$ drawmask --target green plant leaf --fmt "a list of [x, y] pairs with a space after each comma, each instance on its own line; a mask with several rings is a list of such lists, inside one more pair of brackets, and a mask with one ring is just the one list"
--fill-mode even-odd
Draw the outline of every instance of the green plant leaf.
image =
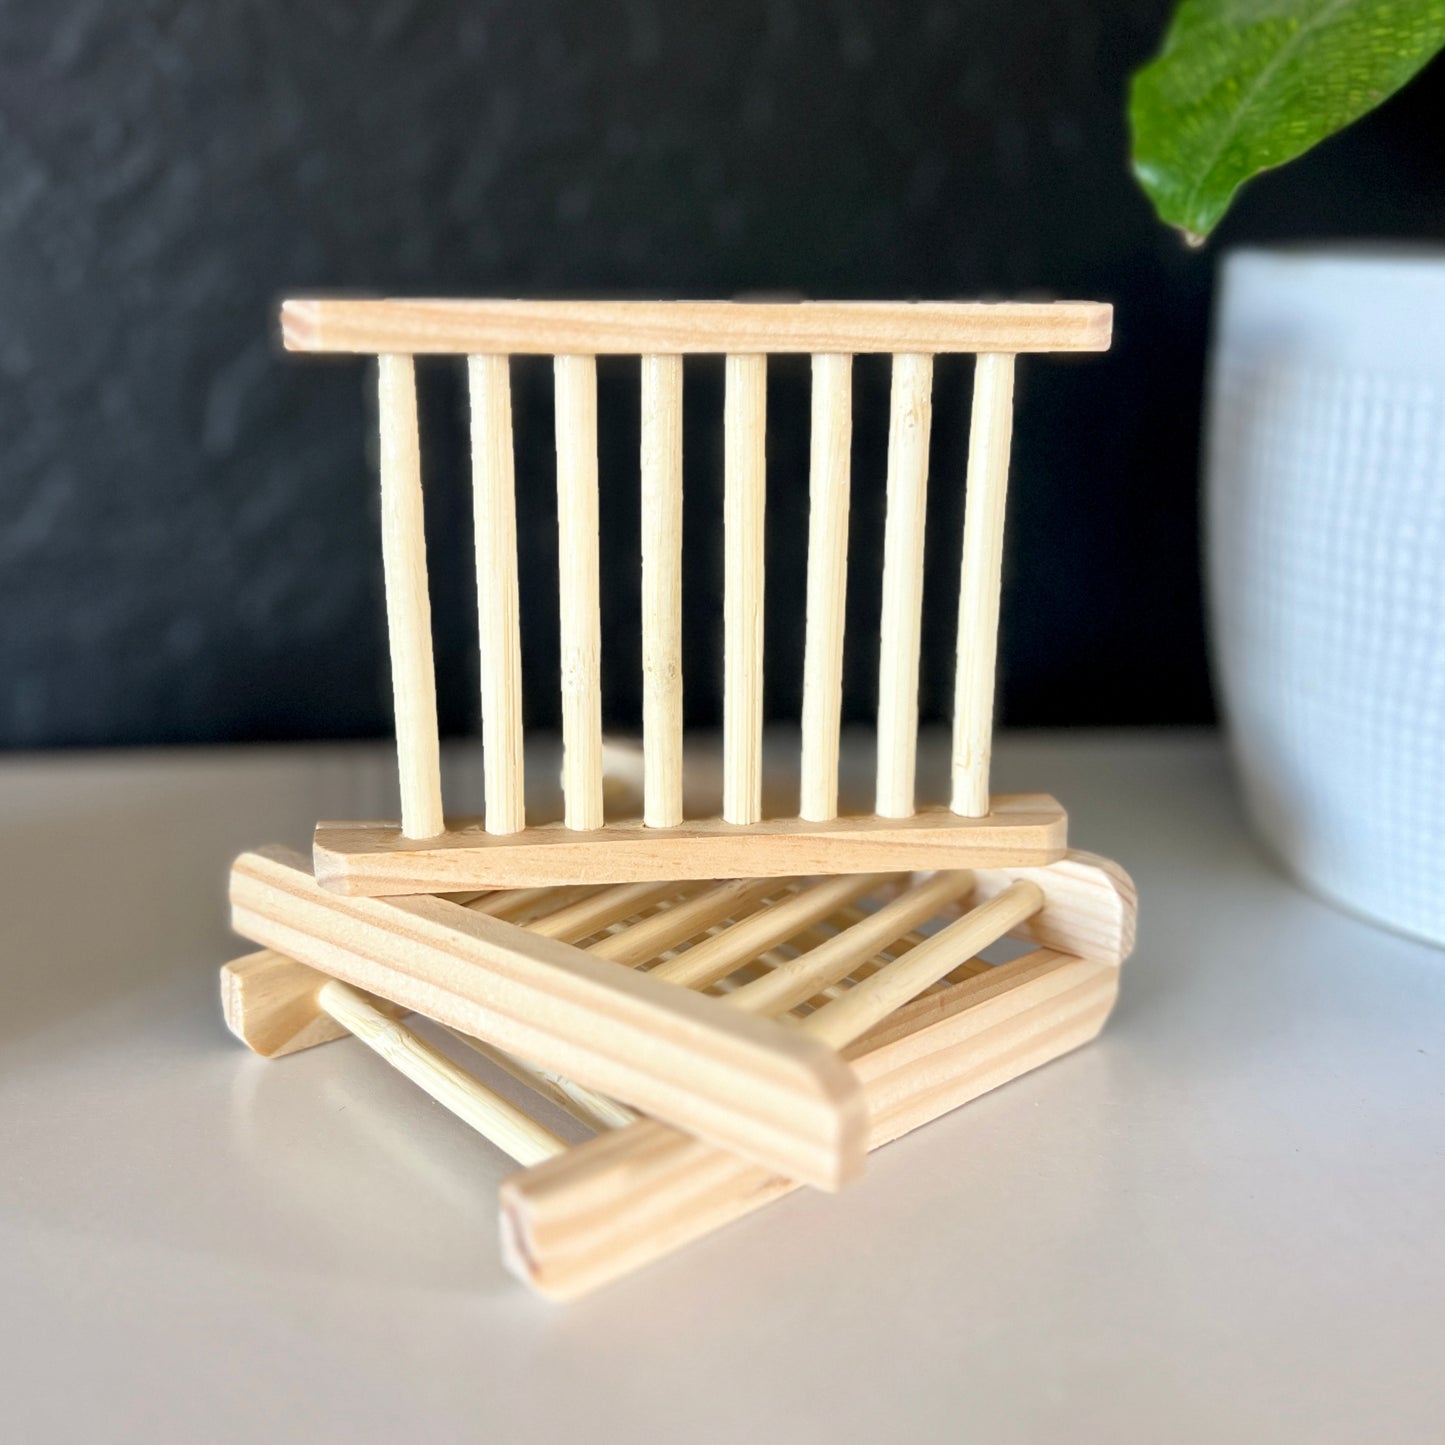
[[1198, 244], [1222, 218], [1242, 184], [1260, 172], [1291, 160], [1378, 105], [1415, 75], [1445, 43], [1445, 0], [1181, 0], [1158, 56], [1133, 76], [1130, 101], [1134, 172], [1162, 218]]

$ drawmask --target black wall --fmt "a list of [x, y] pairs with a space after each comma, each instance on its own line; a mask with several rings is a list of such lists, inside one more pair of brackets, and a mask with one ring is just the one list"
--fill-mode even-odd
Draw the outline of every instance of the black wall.
[[[118, 6], [95, 0], [10, 0], [0, 11], [0, 746], [144, 743], [374, 734], [390, 726], [365, 367], [280, 357], [273, 337], [277, 298], [322, 288], [420, 294], [728, 296], [754, 290], [832, 297], [964, 297], [1041, 292], [1117, 303], [1116, 345], [1108, 357], [1029, 362], [1021, 375], [1001, 658], [1003, 718], [1015, 724], [1188, 722], [1210, 717], [1197, 558], [1197, 447], [1205, 335], [1216, 253], [1229, 243], [1342, 235], [1439, 236], [1445, 224], [1440, 65], [1364, 123], [1250, 192], [1208, 253], [1192, 254], [1156, 223], [1126, 172], [1125, 77], [1156, 46], [1167, 8], [1161, 3], [727, 4], [539, 0], [517, 3], [187, 0]], [[463, 403], [454, 366], [423, 368], [434, 601], [444, 724], [451, 731], [475, 726], [475, 644]], [[769, 709], [797, 709], [806, 500], [806, 365], [778, 364], [770, 388]], [[607, 705], [614, 720], [637, 717], [636, 382], [632, 367], [602, 366]], [[529, 721], [555, 722], [555, 511], [546, 366], [518, 365], [518, 433]], [[925, 650], [924, 712], [947, 710], [969, 368], [956, 361], [938, 370]], [[859, 362], [848, 713], [867, 717], [873, 704], [887, 372]], [[721, 373], [704, 363], [688, 371], [688, 579], [698, 604], [718, 578]], [[689, 609], [690, 719], [715, 719], [720, 635], [711, 609]]]

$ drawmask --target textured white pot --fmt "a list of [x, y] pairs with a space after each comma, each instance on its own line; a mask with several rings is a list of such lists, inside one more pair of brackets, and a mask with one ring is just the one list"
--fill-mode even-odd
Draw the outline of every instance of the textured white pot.
[[1338, 250], [1237, 253], [1227, 258], [1213, 344], [1207, 443], [1206, 545], [1217, 681], [1248, 808], [1265, 841], [1305, 884], [1347, 907], [1407, 932], [1445, 944], [1445, 251]]

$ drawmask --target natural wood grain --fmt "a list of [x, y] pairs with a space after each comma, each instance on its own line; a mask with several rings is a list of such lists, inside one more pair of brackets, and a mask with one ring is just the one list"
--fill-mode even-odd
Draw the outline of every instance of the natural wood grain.
[[574, 830], [593, 830], [603, 824], [601, 717], [601, 654], [599, 566], [596, 364], [592, 356], [560, 355], [554, 358], [559, 546], [559, 600], [565, 826]]
[[[501, 1194], [502, 1256], [515, 1274], [547, 1297], [573, 1298], [656, 1260], [789, 1192], [792, 1184], [660, 1125], [646, 1121], [600, 1135], [503, 1183]], [[1093, 1039], [1103, 1024], [1116, 998], [1118, 971], [1109, 965], [1041, 950], [919, 999], [849, 1048], [847, 1054], [863, 1083], [871, 1116], [870, 1148], [875, 1148]]]
[[829, 302], [775, 303], [691, 302], [639, 302], [300, 298], [284, 301], [281, 316], [284, 345], [291, 351], [362, 353], [512, 354], [803, 353], [1105, 351], [1109, 346], [1113, 308], [1103, 303], [1067, 301], [1049, 303]]
[[262, 1057], [277, 1058], [344, 1037], [346, 1030], [318, 1008], [315, 995], [327, 977], [273, 950], [263, 949], [227, 962], [220, 971], [221, 998], [224, 1021], [233, 1035]]
[[380, 439], [381, 535], [391, 664], [403, 834], [422, 840], [440, 834], [444, 827], [439, 768], [439, 744], [424, 527], [414, 363], [409, 356], [381, 355], [378, 359], [378, 412]]
[[444, 1107], [524, 1167], [557, 1154], [567, 1147], [566, 1141], [460, 1068], [457, 1064], [402, 1023], [373, 1007], [361, 993], [333, 979], [325, 982], [317, 992], [318, 1005], [331, 1019], [365, 1044]]
[[988, 810], [995, 676], [1005, 509], [1012, 423], [1014, 357], [1008, 354], [978, 355], [972, 406], [958, 622], [952, 770], [952, 810], [963, 816], [980, 816]]
[[766, 382], [766, 358], [760, 355], [728, 355], [726, 362], [725, 420], [724, 579], [725, 676], [723, 733], [724, 765], [723, 819], [732, 824], [754, 824], [761, 818], [761, 765], [762, 743]]
[[852, 417], [852, 356], [820, 353], [812, 358], [812, 398], [810, 468], [810, 511], [806, 592], [805, 652], [803, 686], [800, 817], [819, 822], [837, 816], [838, 764], [845, 626]]
[[906, 818], [914, 813], [919, 671], [927, 488], [932, 409], [932, 356], [902, 353], [894, 357], [891, 396], [877, 722], [876, 812], [883, 817]]
[[654, 966], [651, 976], [691, 988], [703, 988], [724, 977], [742, 963], [794, 937], [804, 929], [831, 916], [840, 907], [876, 890], [888, 874], [847, 875], [810, 884], [799, 892], [734, 923], [731, 927]]
[[649, 827], [667, 827], [683, 821], [682, 501], [682, 359], [676, 355], [650, 355], [642, 357], [641, 431], [642, 666], [643, 670], [644, 820]]
[[1047, 948], [1119, 966], [1134, 951], [1138, 901], [1132, 880], [1124, 869], [1107, 858], [1081, 850], [1070, 850], [1066, 857], [1041, 869], [1010, 867], [976, 869], [974, 898], [979, 901], [995, 897], [1020, 878], [1033, 882], [1044, 894], [1043, 906], [1036, 914], [1011, 928], [1012, 935]]
[[906, 819], [848, 818], [816, 823], [795, 819], [771, 819], [743, 829], [717, 819], [690, 820], [672, 829], [648, 829], [639, 822], [618, 821], [589, 834], [551, 825], [532, 827], [508, 839], [463, 824], [428, 845], [413, 845], [392, 825], [322, 822], [315, 830], [315, 873], [328, 889], [355, 895], [445, 893], [470, 888], [518, 888], [567, 883], [710, 879], [1045, 864], [1064, 856], [1068, 819], [1056, 799], [1037, 794], [996, 796], [986, 817], [966, 820], [945, 809], [925, 809]]
[[506, 356], [474, 356], [469, 359], [475, 546], [479, 624], [486, 831], [496, 834], [512, 834], [524, 827], [522, 697], [514, 465], [509, 363]]
[[395, 1004], [428, 1016], [788, 1175], [834, 1189], [860, 1169], [865, 1122], [857, 1082], [832, 1051], [788, 1029], [522, 929], [435, 897], [358, 899], [329, 894], [314, 881], [301, 857], [283, 848], [241, 855], [231, 873], [232, 925], [242, 936]]

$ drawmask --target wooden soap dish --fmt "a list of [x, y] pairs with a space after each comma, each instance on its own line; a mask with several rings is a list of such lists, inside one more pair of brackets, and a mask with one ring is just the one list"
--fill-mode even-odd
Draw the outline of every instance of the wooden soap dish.
[[[1047, 796], [990, 797], [989, 781], [1002, 545], [1016, 354], [1106, 350], [1112, 309], [1098, 303], [792, 304], [291, 300], [281, 310], [285, 345], [295, 351], [370, 354], [378, 358], [382, 532], [402, 814], [399, 824], [326, 822], [315, 837], [315, 874], [326, 888], [360, 896], [544, 885], [1045, 863], [1064, 855], [1067, 818]], [[424, 353], [468, 358], [481, 671], [485, 816], [447, 826], [442, 805], [413, 356]], [[767, 357], [785, 352], [812, 355], [813, 395], [799, 817], [763, 821], [762, 784], [765, 450]], [[642, 662], [645, 766], [641, 821], [606, 821], [603, 811], [596, 355], [636, 355], [641, 372]], [[551, 355], [555, 376], [564, 823], [528, 827], [522, 777], [520, 622], [509, 356]], [[723, 800], [720, 819], [683, 819], [682, 403], [683, 353], [724, 354]], [[838, 752], [845, 614], [852, 415], [852, 356], [866, 352], [891, 355], [892, 375], [879, 653], [876, 792], [873, 815], [838, 818]], [[934, 355], [976, 355], [958, 611], [950, 807], [920, 814], [915, 809], [918, 682]]]
[[[731, 881], [710, 886], [646, 885], [489, 893], [457, 900], [338, 900], [305, 879], [294, 858], [275, 851], [240, 859], [233, 885], [237, 931], [272, 946], [222, 969], [222, 998], [228, 1026], [254, 1050], [272, 1058], [353, 1033], [527, 1168], [502, 1186], [503, 1253], [511, 1269], [544, 1294], [568, 1298], [619, 1276], [785, 1193], [801, 1180], [833, 1186], [871, 1149], [1093, 1038], [1116, 997], [1118, 966], [1133, 948], [1135, 903], [1129, 878], [1109, 861], [1078, 852], [1051, 866], [937, 874], [925, 880], [880, 877]], [[576, 1146], [484, 1084], [399, 1019], [420, 1010], [597, 1134]], [[429, 953], [430, 921], [491, 946], [480, 968]], [[840, 1171], [828, 1172], [811, 1129], [826, 1094], [843, 1122]], [[651, 1006], [652, 1050], [686, 1036], [691, 1058], [638, 1059], [629, 1026]], [[316, 944], [298, 899], [349, 920], [344, 943]], [[976, 955], [1005, 936], [1033, 946], [1023, 955], [994, 966]], [[527, 965], [550, 969], [551, 1002], [525, 1003]], [[545, 1015], [573, 1017], [565, 1051], [547, 1042]], [[617, 1002], [589, 1024], [576, 1016], [610, 986]], [[519, 981], [507, 1012], [494, 975], [515, 970]], [[800, 1063], [829, 1087], [812, 1095], [798, 1088]]]

